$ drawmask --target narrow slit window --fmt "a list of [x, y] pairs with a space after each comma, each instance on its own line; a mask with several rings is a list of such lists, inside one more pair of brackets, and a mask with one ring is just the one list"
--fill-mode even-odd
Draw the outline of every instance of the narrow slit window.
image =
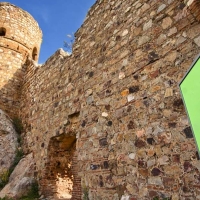
[[38, 48], [34, 47], [32, 53], [32, 58], [35, 62], [37, 59], [37, 49]]
[[5, 36], [6, 34], [6, 29], [2, 27], [0, 27], [0, 36]]

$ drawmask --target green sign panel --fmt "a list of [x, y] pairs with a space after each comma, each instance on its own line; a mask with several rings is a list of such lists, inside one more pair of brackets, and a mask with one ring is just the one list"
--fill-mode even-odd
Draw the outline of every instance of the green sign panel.
[[191, 67], [185, 76], [182, 80], [179, 85], [187, 112], [188, 116], [189, 117], [193, 133], [196, 140], [196, 143], [198, 147], [199, 150], [200, 148], [200, 54], [198, 57], [193, 63]]

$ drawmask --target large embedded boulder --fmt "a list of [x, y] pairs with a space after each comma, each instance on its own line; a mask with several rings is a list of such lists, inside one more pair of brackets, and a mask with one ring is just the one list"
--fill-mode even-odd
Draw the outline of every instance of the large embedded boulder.
[[0, 175], [5, 172], [8, 171], [11, 166], [12, 165], [15, 158], [17, 147], [18, 149], [17, 134], [15, 130], [11, 119], [1, 110], [0, 111]]
[[34, 176], [34, 164], [33, 157], [32, 153], [28, 155], [21, 159], [17, 166], [16, 166], [9, 179], [9, 183], [0, 191], [0, 198], [4, 198], [5, 196], [13, 198], [18, 199], [23, 196], [27, 194], [28, 190], [29, 192], [32, 186], [35, 181]]
[[[0, 178], [1, 184], [3, 179], [7, 179], [9, 177], [5, 177], [11, 173], [9, 171], [14, 162], [17, 155], [18, 145], [18, 136], [16, 132], [11, 119], [1, 110], [0, 111]], [[19, 198], [24, 195], [30, 190], [34, 180], [33, 168], [34, 168], [33, 156], [31, 153], [22, 159], [20, 161], [15, 168], [11, 175], [10, 175], [8, 184], [0, 191], [0, 198], [4, 198], [6, 196], [18, 199]]]

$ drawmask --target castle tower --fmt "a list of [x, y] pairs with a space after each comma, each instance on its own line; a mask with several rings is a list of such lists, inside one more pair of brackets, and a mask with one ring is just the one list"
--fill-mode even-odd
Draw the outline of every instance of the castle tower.
[[18, 7], [9, 3], [5, 2], [0, 2], [0, 108], [12, 116], [14, 116], [17, 114], [17, 110], [19, 106], [20, 96], [20, 88], [22, 84], [24, 67], [28, 57], [32, 59], [37, 62], [38, 60], [38, 56], [40, 51], [40, 47], [42, 39], [42, 32], [40, 29], [38, 24], [30, 14]]

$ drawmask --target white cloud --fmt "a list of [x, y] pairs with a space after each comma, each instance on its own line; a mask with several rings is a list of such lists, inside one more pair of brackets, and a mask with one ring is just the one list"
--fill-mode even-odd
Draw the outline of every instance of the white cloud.
[[44, 23], [48, 23], [50, 20], [49, 21], [51, 14], [50, 16], [50, 11], [46, 6], [42, 5], [41, 6], [37, 5], [32, 5], [31, 10], [32, 11], [31, 14], [36, 17], [33, 18], [40, 18]]
[[48, 23], [49, 21], [49, 13], [47, 9], [45, 10], [41, 10], [41, 12], [39, 13], [41, 16], [41, 17], [45, 23]]

